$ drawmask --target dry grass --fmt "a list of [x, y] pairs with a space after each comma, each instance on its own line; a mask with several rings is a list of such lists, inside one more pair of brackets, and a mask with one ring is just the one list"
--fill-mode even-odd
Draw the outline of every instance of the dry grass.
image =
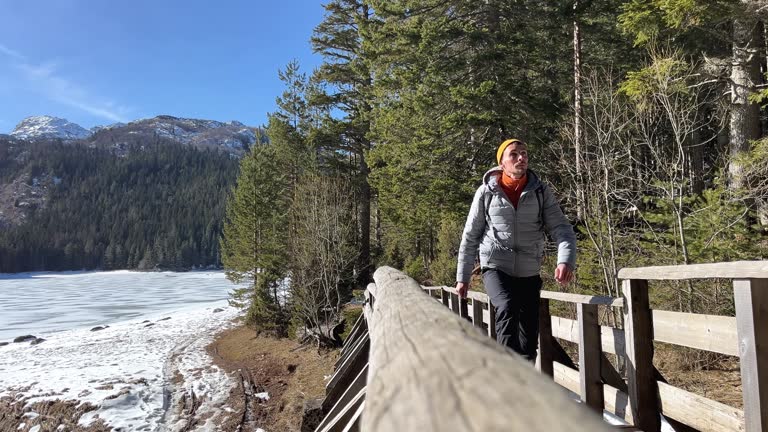
[[[78, 421], [82, 415], [97, 408], [96, 406], [86, 403], [81, 404], [77, 401], [60, 401], [62, 400], [36, 402], [28, 405], [26, 399], [17, 399], [3, 396], [0, 400], [0, 431], [16, 431], [25, 432], [29, 431], [34, 427], [39, 426], [39, 431], [95, 432], [108, 432], [113, 429], [104, 424], [102, 420], [96, 420], [87, 427], [78, 425]], [[38, 413], [35, 417], [32, 413]]]
[[660, 343], [655, 343], [654, 364], [671, 385], [736, 408], [743, 408], [743, 402], [740, 369], [738, 358], [724, 355]]
[[[217, 365], [230, 372], [238, 372], [245, 384], [233, 390], [228, 404], [236, 411], [220, 426], [223, 431], [236, 431], [241, 424], [244, 431], [260, 428], [270, 431], [300, 431], [305, 402], [324, 397], [325, 391], [325, 382], [324, 377], [330, 375], [338, 355], [338, 351], [319, 351], [312, 346], [302, 347], [295, 341], [288, 339], [277, 339], [260, 335], [252, 329], [244, 326], [222, 332], [208, 348]], [[257, 392], [266, 391], [271, 398], [267, 401], [249, 398], [248, 385], [254, 386]]]

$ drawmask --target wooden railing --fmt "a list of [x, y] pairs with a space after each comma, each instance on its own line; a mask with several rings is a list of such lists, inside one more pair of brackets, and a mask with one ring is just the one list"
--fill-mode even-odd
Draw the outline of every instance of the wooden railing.
[[345, 344], [334, 375], [327, 387], [326, 407], [327, 415], [316, 431], [393, 431], [397, 432], [460, 431], [609, 431], [610, 427], [587, 409], [571, 400], [549, 380], [537, 372], [530, 364], [506, 351], [494, 341], [425, 295], [418, 283], [397, 270], [384, 267], [374, 273], [375, 284], [368, 285], [363, 321], [359, 321]]
[[[622, 269], [618, 275], [623, 281], [624, 298], [629, 302], [625, 307], [626, 357], [629, 364], [630, 395], [637, 424], [646, 430], [654, 430], [658, 421], [657, 412], [703, 430], [725, 430], [768, 431], [768, 262], [760, 261]], [[739, 356], [741, 369], [743, 403], [744, 409], [740, 410], [676, 388], [657, 380], [653, 373], [653, 340], [732, 355]], [[735, 317], [728, 317], [649, 310], [648, 280], [713, 279], [733, 279]]]
[[[541, 378], [548, 375], [581, 398], [585, 406], [601, 413], [605, 410], [646, 432], [660, 431], [661, 415], [677, 430], [768, 432], [768, 262], [740, 262], [700, 265], [624, 269], [618, 274], [623, 281], [623, 299], [543, 291], [541, 296], [538, 374], [527, 364], [495, 344], [495, 314], [484, 293], [470, 292], [467, 299], [460, 299], [453, 287], [419, 287], [416, 282], [394, 269], [380, 268], [367, 290], [365, 312], [345, 344], [335, 374], [327, 386], [326, 418], [317, 431], [352, 430], [425, 430], [597, 430], [608, 427], [557, 392]], [[743, 411], [668, 384], [653, 366], [653, 341], [740, 356], [744, 407]], [[729, 317], [656, 310], [650, 309], [648, 280], [733, 278], [736, 317]], [[624, 329], [599, 325], [599, 308], [619, 308], [623, 314]], [[550, 315], [550, 302], [565, 302], [576, 306], [576, 320]], [[578, 362], [573, 362], [558, 341], [565, 340], [578, 344]], [[605, 353], [625, 359], [625, 376], [618, 372]], [[437, 303], [420, 293], [424, 289]]]

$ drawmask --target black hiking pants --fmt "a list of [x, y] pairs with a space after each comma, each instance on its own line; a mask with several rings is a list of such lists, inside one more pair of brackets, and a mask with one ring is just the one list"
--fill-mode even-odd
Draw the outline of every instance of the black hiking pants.
[[484, 285], [492, 305], [496, 311], [496, 339], [498, 343], [510, 348], [532, 362], [536, 360], [539, 326], [539, 304], [542, 281], [541, 277], [537, 275], [529, 277], [513, 277], [495, 269], [483, 269], [483, 276]]

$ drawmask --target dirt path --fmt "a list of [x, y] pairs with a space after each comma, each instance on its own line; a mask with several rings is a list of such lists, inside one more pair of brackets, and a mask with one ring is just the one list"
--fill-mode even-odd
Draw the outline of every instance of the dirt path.
[[[275, 339], [258, 335], [254, 330], [246, 327], [239, 327], [222, 332], [208, 348], [216, 365], [238, 377], [238, 385], [230, 394], [227, 405], [234, 410], [220, 426], [222, 431], [256, 431], [260, 428], [268, 432], [279, 431], [300, 431], [305, 404], [311, 404], [324, 396], [325, 377], [330, 375], [338, 355], [336, 351], [319, 352], [313, 347], [301, 347], [294, 341], [286, 339]], [[266, 392], [268, 399], [263, 397]]]

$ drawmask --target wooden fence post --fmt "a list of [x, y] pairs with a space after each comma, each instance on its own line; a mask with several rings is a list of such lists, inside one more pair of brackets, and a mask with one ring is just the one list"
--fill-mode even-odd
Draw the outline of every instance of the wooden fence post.
[[450, 294], [447, 290], [443, 289], [440, 290], [441, 296], [441, 298], [443, 305], [450, 308]]
[[537, 363], [541, 373], [552, 377], [554, 376], [553, 363], [552, 327], [549, 303], [549, 299], [541, 298], [539, 305], [539, 350]]
[[733, 281], [741, 371], [745, 427], [746, 432], [768, 432], [768, 279], [744, 279]]
[[629, 397], [635, 426], [646, 432], [659, 432], [661, 428], [656, 379], [654, 374], [653, 359], [653, 333], [651, 312], [649, 307], [648, 284], [646, 280], [623, 280], [623, 287], [627, 370]]
[[601, 376], [601, 356], [602, 352], [601, 331], [598, 320], [598, 304], [585, 304], [579, 303], [577, 307], [579, 332], [579, 357], [580, 391], [581, 400], [598, 413], [602, 413], [604, 408], [603, 391], [603, 384]]
[[464, 298], [459, 298], [458, 304], [459, 308], [458, 306], [459, 311], [458, 312], [459, 316], [471, 322], [471, 319], [469, 318], [468, 311], [468, 301], [466, 297]]
[[458, 294], [450, 293], [450, 310], [454, 313], [458, 315], [460, 315], [459, 304], [459, 298]]
[[491, 339], [496, 340], [497, 333], [496, 332], [496, 315], [494, 307], [489, 299], [488, 307], [489, 315], [488, 330], [488, 334]]
[[472, 299], [473, 321], [473, 325], [479, 329], [483, 330], [483, 303], [475, 298]]

